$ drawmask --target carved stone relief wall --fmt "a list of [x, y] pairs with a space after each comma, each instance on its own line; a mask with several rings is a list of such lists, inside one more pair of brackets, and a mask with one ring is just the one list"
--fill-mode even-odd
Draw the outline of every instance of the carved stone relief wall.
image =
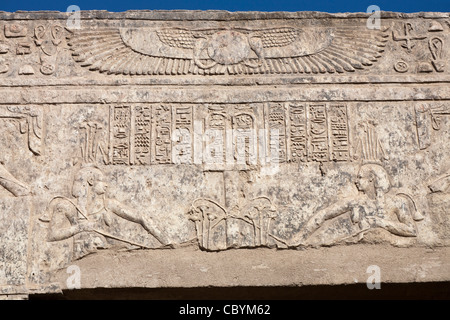
[[[56, 212], [73, 211], [83, 220], [89, 220], [89, 205], [107, 210], [116, 219], [121, 218], [134, 232], [126, 232], [126, 237], [149, 233], [144, 243], [128, 239], [123, 241], [143, 248], [182, 244], [195, 238], [202, 248], [212, 250], [252, 246], [298, 247], [309, 220], [314, 221], [313, 231], [325, 231], [325, 224], [335, 220], [334, 235], [341, 231], [353, 241], [376, 229], [382, 233], [378, 238], [391, 242], [414, 243], [422, 241], [418, 231], [428, 209], [418, 198], [426, 196], [431, 190], [422, 182], [433, 178], [436, 170], [445, 174], [445, 165], [434, 164], [428, 171], [416, 171], [417, 166], [424, 166], [430, 157], [445, 158], [445, 152], [437, 142], [448, 137], [448, 119], [443, 116], [440, 122], [444, 135], [430, 137], [429, 148], [423, 150], [418, 133], [416, 114], [424, 102], [375, 102], [319, 103], [293, 101], [243, 104], [169, 104], [153, 103], [117, 104], [93, 106], [79, 105], [64, 105], [53, 108], [59, 116], [48, 119], [47, 132], [57, 138], [53, 144], [46, 147], [53, 175], [66, 183], [47, 187], [50, 200], [40, 219], [53, 229], [52, 217]], [[382, 221], [364, 221], [389, 216], [399, 223], [398, 228], [386, 226]], [[134, 206], [130, 197], [144, 203], [143, 208], [151, 208], [148, 213], [131, 213], [143, 210]], [[332, 212], [323, 219], [314, 218], [320, 209], [328, 206]], [[150, 217], [155, 214], [162, 220], [152, 227], [142, 215]], [[348, 203], [332, 203], [337, 194], [342, 194]], [[122, 231], [110, 221], [104, 228], [113, 227], [118, 238]], [[303, 181], [294, 187], [290, 184], [282, 185], [279, 181]], [[59, 160], [58, 153], [66, 147], [64, 162]], [[441, 103], [428, 101], [429, 108], [439, 108]], [[208, 185], [217, 183], [221, 186], [211, 191]], [[169, 227], [166, 221], [182, 219]], [[65, 240], [50, 235], [51, 242]], [[165, 214], [155, 208], [168, 208]], [[129, 201], [127, 210], [120, 203]], [[388, 115], [391, 120], [379, 121]], [[109, 192], [117, 196], [108, 199]], [[348, 216], [347, 225], [341, 220]], [[69, 239], [77, 233], [69, 232]]]
[[412, 15], [406, 18], [388, 14], [380, 30], [368, 29], [362, 16], [346, 19], [305, 15], [298, 18], [257, 18], [221, 20], [204, 13], [204, 21], [177, 18], [159, 19], [156, 13], [143, 14], [142, 19], [92, 18], [95, 13], [87, 13], [80, 29], [66, 27], [64, 17], [56, 12], [45, 17], [38, 14], [0, 14], [0, 144], [0, 248], [4, 254], [0, 264], [0, 294], [24, 294], [57, 291], [62, 285], [54, 282], [54, 272], [103, 252], [132, 252], [138, 250], [181, 250], [186, 247], [219, 254], [225, 251], [261, 248], [292, 251], [344, 245], [373, 245], [399, 247], [446, 247], [450, 243], [449, 190], [450, 93], [448, 83], [450, 28], [447, 17]]
[[[225, 24], [220, 21], [206, 21], [201, 28], [195, 22], [186, 20], [178, 21], [177, 26], [169, 21], [161, 23], [151, 20], [122, 24], [112, 20], [100, 24], [88, 19], [83, 21], [83, 28], [72, 28], [62, 19], [32, 20], [27, 22], [3, 21], [1, 26], [0, 41], [1, 73], [5, 76], [14, 77], [18, 76], [71, 78], [88, 75], [92, 72], [106, 76], [124, 75], [142, 79], [157, 78], [161, 76], [208, 76], [221, 75], [236, 76], [287, 75], [342, 76], [356, 74], [366, 75], [409, 74], [432, 74], [445, 72], [447, 67], [448, 27], [445, 19], [394, 19], [387, 17], [380, 29], [368, 29], [363, 19], [348, 20], [329, 19], [326, 24], [318, 25], [310, 18], [277, 21], [271, 27], [261, 25], [257, 20], [247, 22], [231, 21]], [[67, 53], [72, 55], [71, 62], [66, 59]], [[388, 64], [379, 61], [391, 60]]]

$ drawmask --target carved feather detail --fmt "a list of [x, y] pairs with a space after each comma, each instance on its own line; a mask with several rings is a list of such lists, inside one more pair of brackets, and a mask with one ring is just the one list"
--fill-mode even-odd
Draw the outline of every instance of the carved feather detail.
[[[219, 34], [217, 30], [191, 31], [184, 29], [163, 29], [153, 32], [157, 36], [147, 42], [152, 51], [147, 51], [146, 47], [140, 48], [134, 43], [144, 43], [140, 39], [146, 39], [146, 31], [136, 30], [141, 38], [134, 42], [124, 39], [124, 32], [118, 29], [109, 28], [94, 30], [82, 30], [69, 35], [68, 42], [72, 49], [75, 61], [90, 70], [108, 74], [137, 75], [218, 75], [287, 74], [316, 74], [352, 72], [372, 66], [382, 55], [388, 38], [387, 30], [383, 31], [340, 27], [331, 29], [319, 34], [309, 35], [301, 30], [285, 28], [249, 31], [245, 33], [241, 30], [233, 32], [240, 35], [239, 40], [248, 39], [248, 43], [240, 44], [250, 52], [247, 57], [238, 63], [228, 64], [222, 62], [225, 58], [215, 60], [208, 55], [208, 45], [215, 34]], [[195, 47], [200, 54], [194, 60]], [[316, 43], [311, 43], [312, 37]], [[153, 39], [159, 39], [158, 43]]]
[[286, 28], [281, 28], [264, 30], [257, 32], [254, 36], [260, 37], [264, 48], [273, 47], [280, 47], [288, 45], [296, 40], [299, 31], [293, 28], [288, 28], [284, 27]]
[[191, 31], [183, 29], [164, 29], [156, 31], [161, 42], [172, 47], [176, 47], [188, 49], [193, 49], [196, 40], [193, 33]]

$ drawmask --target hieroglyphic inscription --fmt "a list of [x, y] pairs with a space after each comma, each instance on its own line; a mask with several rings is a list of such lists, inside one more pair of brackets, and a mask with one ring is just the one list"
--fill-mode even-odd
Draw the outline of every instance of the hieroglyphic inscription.
[[210, 106], [208, 109], [208, 115], [206, 120], [205, 131], [205, 137], [207, 141], [207, 144], [205, 144], [205, 156], [204, 160], [208, 163], [214, 163], [223, 164], [225, 161], [226, 140], [227, 124], [227, 116], [225, 106]]
[[171, 106], [167, 105], [157, 105], [153, 107], [153, 117], [154, 123], [153, 130], [154, 142], [153, 151], [152, 162], [160, 164], [164, 164], [171, 163], [171, 147], [172, 125], [172, 117]]
[[[112, 158], [112, 164], [116, 164], [147, 165], [155, 163], [163, 164], [172, 163], [172, 133], [174, 129], [184, 129], [188, 130], [192, 125], [192, 120], [186, 123], [185, 113], [186, 109], [175, 109], [176, 124], [175, 128], [172, 128], [172, 107], [169, 105], [154, 105], [152, 106], [117, 106], [111, 107], [111, 130], [110, 135]], [[186, 141], [190, 139], [185, 138]]]
[[36, 106], [10, 106], [6, 109], [0, 109], [0, 120], [12, 121], [17, 123], [21, 134], [27, 134], [28, 144], [29, 149], [33, 154], [37, 155], [41, 155], [43, 151], [43, 108]]
[[108, 163], [107, 155], [105, 153], [106, 147], [105, 149], [102, 133], [103, 128], [101, 124], [95, 121], [85, 121], [80, 125], [80, 129], [84, 132], [81, 139], [81, 159], [84, 164], [97, 162], [101, 155], [104, 163]]
[[251, 164], [256, 164], [257, 160], [257, 149], [256, 138], [257, 140], [255, 117], [253, 113], [251, 108], [244, 109], [240, 108], [235, 110], [235, 114], [233, 118], [233, 131], [234, 156], [237, 163], [242, 164], [250, 165]]
[[325, 104], [319, 105], [309, 105], [309, 115], [310, 119], [309, 126], [309, 161], [327, 161], [329, 156], [328, 143], [327, 117]]
[[359, 123], [360, 132], [358, 134], [358, 141], [355, 148], [354, 153], [354, 159], [362, 161], [368, 163], [379, 163], [383, 160], [387, 160], [388, 157], [380, 140], [378, 136], [378, 133], [376, 128], [378, 124], [374, 120], [366, 120]]
[[269, 104], [268, 119], [269, 139], [270, 153], [271, 161], [281, 163], [287, 162], [286, 161], [287, 154], [286, 149], [286, 115], [285, 111], [284, 104]]
[[192, 139], [193, 131], [193, 115], [192, 106], [186, 105], [188, 106], [177, 106], [173, 107], [174, 129], [174, 133], [172, 137], [172, 141], [173, 145], [172, 149], [173, 155], [173, 162], [176, 163], [186, 163], [184, 164], [192, 163], [193, 159], [193, 137]]
[[450, 114], [450, 107], [445, 104], [432, 106], [431, 104], [423, 103], [415, 106], [415, 112], [416, 126], [419, 148], [422, 150], [427, 148], [431, 145], [432, 141], [432, 134], [433, 130], [438, 132], [441, 128], [442, 117], [449, 116]]
[[443, 54], [444, 50], [443, 51], [444, 45], [443, 40], [437, 37], [434, 37], [429, 40], [429, 47], [432, 57], [432, 63], [435, 68], [436, 72], [443, 72], [446, 64]]
[[426, 35], [420, 34], [416, 34], [414, 29], [411, 23], [404, 23], [403, 26], [403, 35], [396, 34], [394, 30], [393, 33], [393, 40], [396, 41], [405, 41], [400, 46], [406, 49], [409, 54], [415, 46], [415, 45], [414, 41], [421, 40], [426, 38]]
[[290, 131], [290, 158], [292, 162], [305, 162], [307, 159], [307, 130], [306, 126], [307, 122], [306, 115], [306, 109], [304, 105], [290, 104], [289, 109]]
[[[173, 164], [180, 163], [186, 164], [201, 163], [218, 165], [229, 164], [254, 165], [259, 163], [263, 164], [267, 156], [272, 163], [285, 163], [341, 161], [350, 161], [349, 129], [347, 108], [345, 104], [318, 104], [291, 102], [287, 103], [277, 103], [234, 105], [215, 104], [209, 105], [167, 104], [159, 104], [128, 106], [111, 106], [110, 127], [110, 163], [132, 165]], [[194, 131], [196, 119], [201, 125], [201, 130]], [[202, 142], [196, 144], [197, 139]]]
[[331, 105], [329, 109], [330, 140], [330, 146], [331, 150], [330, 155], [331, 156], [330, 160], [337, 161], [345, 161], [349, 159], [349, 145], [348, 128], [347, 109], [345, 105]]
[[54, 74], [57, 69], [57, 67], [60, 50], [65, 44], [64, 38], [64, 27], [57, 25], [50, 25], [40, 24], [35, 26], [15, 24], [5, 24], [3, 28], [4, 32], [0, 31], [0, 53], [10, 58], [5, 61], [4, 57], [0, 59], [0, 73], [5, 73], [11, 70], [17, 71], [17, 75], [34, 75], [37, 67], [42, 74], [47, 76]]
[[36, 46], [40, 47], [39, 54], [41, 66], [40, 69], [41, 73], [45, 75], [50, 75], [54, 73], [56, 69], [58, 52], [60, 51], [59, 47], [62, 41], [64, 31], [63, 27], [57, 25], [49, 26], [40, 25], [34, 28], [34, 41]]
[[135, 131], [134, 140], [134, 163], [140, 165], [146, 165], [150, 164], [151, 146], [151, 107], [147, 106], [136, 106], [134, 115], [134, 127]]
[[131, 117], [130, 106], [116, 106], [111, 109], [111, 119], [110, 117], [111, 125], [111, 147], [112, 156], [109, 158], [112, 159], [112, 164], [130, 164], [130, 128], [131, 124], [130, 121]]

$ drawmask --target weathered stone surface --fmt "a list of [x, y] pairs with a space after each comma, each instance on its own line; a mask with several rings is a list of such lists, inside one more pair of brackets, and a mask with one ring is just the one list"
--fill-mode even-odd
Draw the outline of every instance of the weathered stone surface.
[[449, 67], [450, 19], [448, 13], [381, 13], [381, 28], [369, 29], [367, 14], [292, 13], [155, 11], [133, 11], [122, 13], [91, 11], [81, 13], [81, 20], [65, 12], [0, 12], [0, 264], [0, 296], [19, 299], [34, 293], [54, 293], [73, 288], [138, 288], [229, 286], [296, 286], [366, 282], [368, 266], [379, 266], [383, 282], [417, 282], [450, 281], [450, 106]]

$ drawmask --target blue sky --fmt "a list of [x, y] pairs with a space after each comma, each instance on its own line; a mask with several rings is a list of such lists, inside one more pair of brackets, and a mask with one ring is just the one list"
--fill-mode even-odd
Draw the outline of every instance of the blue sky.
[[105, 10], [117, 12], [142, 9], [153, 10], [189, 9], [190, 10], [207, 10], [205, 9], [236, 11], [321, 11], [334, 13], [337, 12], [365, 12], [369, 5], [377, 5], [384, 11], [409, 12], [431, 11], [450, 12], [450, 0], [355, 0], [351, 1], [323, 0], [234, 0], [230, 1], [220, 0], [216, 1], [206, 0], [161, 0], [157, 1], [149, 0], [62, 0], [0, 0], [0, 11], [4, 11], [13, 12], [19, 10], [45, 10], [66, 11], [67, 7], [71, 5], [77, 5], [83, 10]]

